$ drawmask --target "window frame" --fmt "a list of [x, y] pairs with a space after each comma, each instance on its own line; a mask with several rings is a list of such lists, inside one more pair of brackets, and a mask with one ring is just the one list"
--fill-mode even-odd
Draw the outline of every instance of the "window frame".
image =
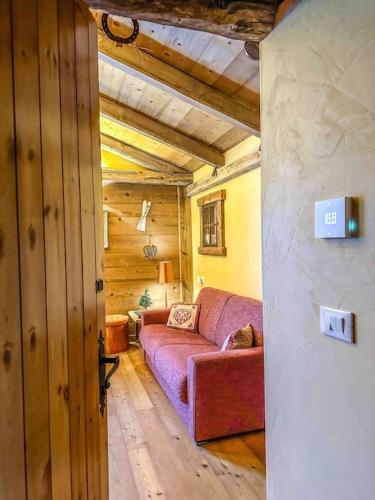
[[[225, 223], [224, 204], [226, 197], [226, 190], [220, 190], [197, 199], [197, 204], [200, 210], [200, 245], [198, 249], [198, 253], [204, 255], [208, 255], [227, 256], [227, 250], [225, 246]], [[214, 207], [214, 223], [209, 218], [208, 226], [210, 235], [215, 234], [216, 243], [208, 242], [210, 243], [205, 243], [205, 234], [206, 236], [205, 227], [208, 225], [204, 223], [204, 215], [205, 209], [210, 209]], [[211, 233], [212, 225], [216, 226], [216, 230], [215, 233]]]

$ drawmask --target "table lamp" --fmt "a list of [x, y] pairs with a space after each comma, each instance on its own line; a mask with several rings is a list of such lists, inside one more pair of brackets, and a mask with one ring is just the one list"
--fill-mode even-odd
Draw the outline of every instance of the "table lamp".
[[164, 284], [165, 286], [165, 307], [168, 308], [167, 292], [169, 283], [173, 283], [174, 281], [172, 265], [172, 261], [160, 261], [159, 263], [158, 282], [160, 284]]

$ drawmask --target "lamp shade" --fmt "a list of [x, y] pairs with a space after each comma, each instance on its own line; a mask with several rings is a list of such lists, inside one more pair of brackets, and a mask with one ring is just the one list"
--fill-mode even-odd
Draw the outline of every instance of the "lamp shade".
[[172, 283], [174, 280], [173, 274], [172, 263], [171, 261], [161, 261], [159, 263], [158, 284]]

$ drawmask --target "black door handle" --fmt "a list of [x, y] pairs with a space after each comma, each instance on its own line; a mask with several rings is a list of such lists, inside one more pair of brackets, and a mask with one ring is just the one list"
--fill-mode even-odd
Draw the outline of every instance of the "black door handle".
[[113, 365], [106, 375], [104, 385], [106, 390], [110, 389], [110, 385], [109, 381], [113, 374], [115, 373], [119, 366], [120, 362], [120, 357], [118, 356], [114, 356], [116, 357], [102, 357], [101, 359], [101, 363], [105, 365], [106, 364], [113, 364]]
[[[104, 338], [102, 332], [100, 332], [99, 341], [99, 377], [100, 399], [100, 412], [103, 417], [106, 403], [106, 397], [107, 391], [110, 387], [110, 379], [115, 372], [118, 368], [120, 363], [120, 356], [111, 357], [105, 356], [105, 345]], [[111, 364], [113, 365], [106, 375], [106, 364]]]

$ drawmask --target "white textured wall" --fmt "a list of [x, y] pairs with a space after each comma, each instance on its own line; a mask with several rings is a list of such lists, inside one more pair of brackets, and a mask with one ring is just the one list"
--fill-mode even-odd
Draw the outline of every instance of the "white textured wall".
[[[262, 142], [263, 253], [266, 360], [267, 439], [268, 500], [375, 500], [375, 0], [305, 0], [262, 44], [261, 84], [262, 100]], [[314, 200], [351, 195], [360, 198], [361, 237], [357, 240], [314, 240]], [[356, 314], [357, 344], [349, 345], [321, 335], [319, 329], [319, 305], [343, 308]]]

